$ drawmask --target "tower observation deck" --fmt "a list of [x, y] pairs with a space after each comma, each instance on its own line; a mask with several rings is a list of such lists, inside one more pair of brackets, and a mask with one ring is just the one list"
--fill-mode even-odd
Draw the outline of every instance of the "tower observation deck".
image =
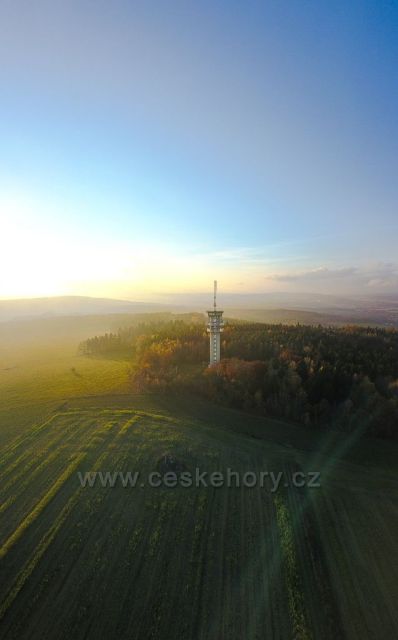
[[216, 305], [217, 285], [217, 281], [214, 281], [214, 301], [212, 310], [207, 311], [208, 316], [207, 331], [209, 333], [210, 343], [210, 357], [209, 366], [218, 363], [220, 360], [220, 351], [221, 333], [224, 327], [224, 322], [222, 318], [223, 311], [217, 310]]

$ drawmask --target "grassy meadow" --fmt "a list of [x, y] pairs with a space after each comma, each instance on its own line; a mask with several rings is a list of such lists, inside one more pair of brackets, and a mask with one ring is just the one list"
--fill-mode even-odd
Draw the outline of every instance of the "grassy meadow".
[[[395, 534], [398, 528], [398, 498], [396, 482], [396, 444], [373, 440], [358, 442], [356, 435], [317, 434], [287, 423], [255, 417], [189, 397], [132, 394], [129, 381], [130, 361], [77, 356], [77, 345], [91, 327], [76, 324], [74, 331], [56, 330], [25, 333], [22, 322], [14, 334], [9, 327], [0, 338], [0, 418], [1, 422], [0, 513], [0, 637], [6, 639], [169, 639], [234, 640], [277, 639], [391, 639], [398, 637], [397, 584], [398, 549]], [[281, 487], [273, 493], [269, 479], [265, 487], [125, 487], [80, 486], [77, 471], [139, 471], [143, 478], [156, 469], [165, 453], [170, 453], [189, 470], [214, 471], [282, 471], [288, 480], [295, 471], [321, 471], [321, 488]]]

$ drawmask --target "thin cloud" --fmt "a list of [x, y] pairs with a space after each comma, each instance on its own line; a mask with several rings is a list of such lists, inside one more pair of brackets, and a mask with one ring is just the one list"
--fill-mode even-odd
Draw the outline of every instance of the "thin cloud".
[[311, 270], [281, 273], [275, 273], [265, 277], [265, 280], [288, 284], [292, 283], [301, 287], [309, 287], [324, 286], [324, 287], [356, 292], [364, 292], [370, 289], [374, 292], [378, 289], [389, 290], [398, 288], [398, 265], [393, 263], [386, 263], [380, 262], [372, 265], [343, 267], [332, 269], [324, 266], [320, 266]]
[[320, 267], [315, 269], [303, 272], [282, 274], [274, 274], [266, 278], [269, 279], [281, 282], [289, 282], [305, 280], [319, 280], [341, 278], [351, 277], [358, 272], [358, 269], [354, 267], [341, 268], [337, 269], [331, 269], [324, 267]]

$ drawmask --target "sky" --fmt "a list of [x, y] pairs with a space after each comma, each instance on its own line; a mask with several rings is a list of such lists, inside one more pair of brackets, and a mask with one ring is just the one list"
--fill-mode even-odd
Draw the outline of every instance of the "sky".
[[86, 295], [133, 299], [157, 299], [169, 293], [211, 291], [213, 279], [218, 278], [220, 292], [258, 293], [275, 291], [314, 292], [351, 295], [398, 293], [398, 117], [398, 0], [266, 0], [258, 1], [124, 0], [2, 0], [0, 4], [0, 298], [58, 295]]

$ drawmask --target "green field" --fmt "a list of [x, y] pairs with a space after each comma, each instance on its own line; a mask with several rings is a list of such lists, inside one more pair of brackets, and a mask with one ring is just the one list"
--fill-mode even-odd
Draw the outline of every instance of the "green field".
[[[398, 513], [394, 444], [368, 440], [358, 444], [355, 436], [313, 434], [293, 425], [250, 416], [190, 398], [131, 395], [129, 389], [128, 362], [77, 357], [73, 342], [48, 345], [1, 347], [3, 357], [0, 378], [2, 433], [0, 484], [1, 639], [39, 639], [209, 639], [392, 639], [398, 637], [397, 588], [396, 582]], [[139, 471], [143, 478], [156, 469], [165, 452], [172, 454], [190, 470], [283, 471], [287, 479], [295, 471], [321, 470], [321, 488], [281, 488], [273, 494], [270, 481], [263, 488], [161, 487], [81, 487], [77, 471]]]

